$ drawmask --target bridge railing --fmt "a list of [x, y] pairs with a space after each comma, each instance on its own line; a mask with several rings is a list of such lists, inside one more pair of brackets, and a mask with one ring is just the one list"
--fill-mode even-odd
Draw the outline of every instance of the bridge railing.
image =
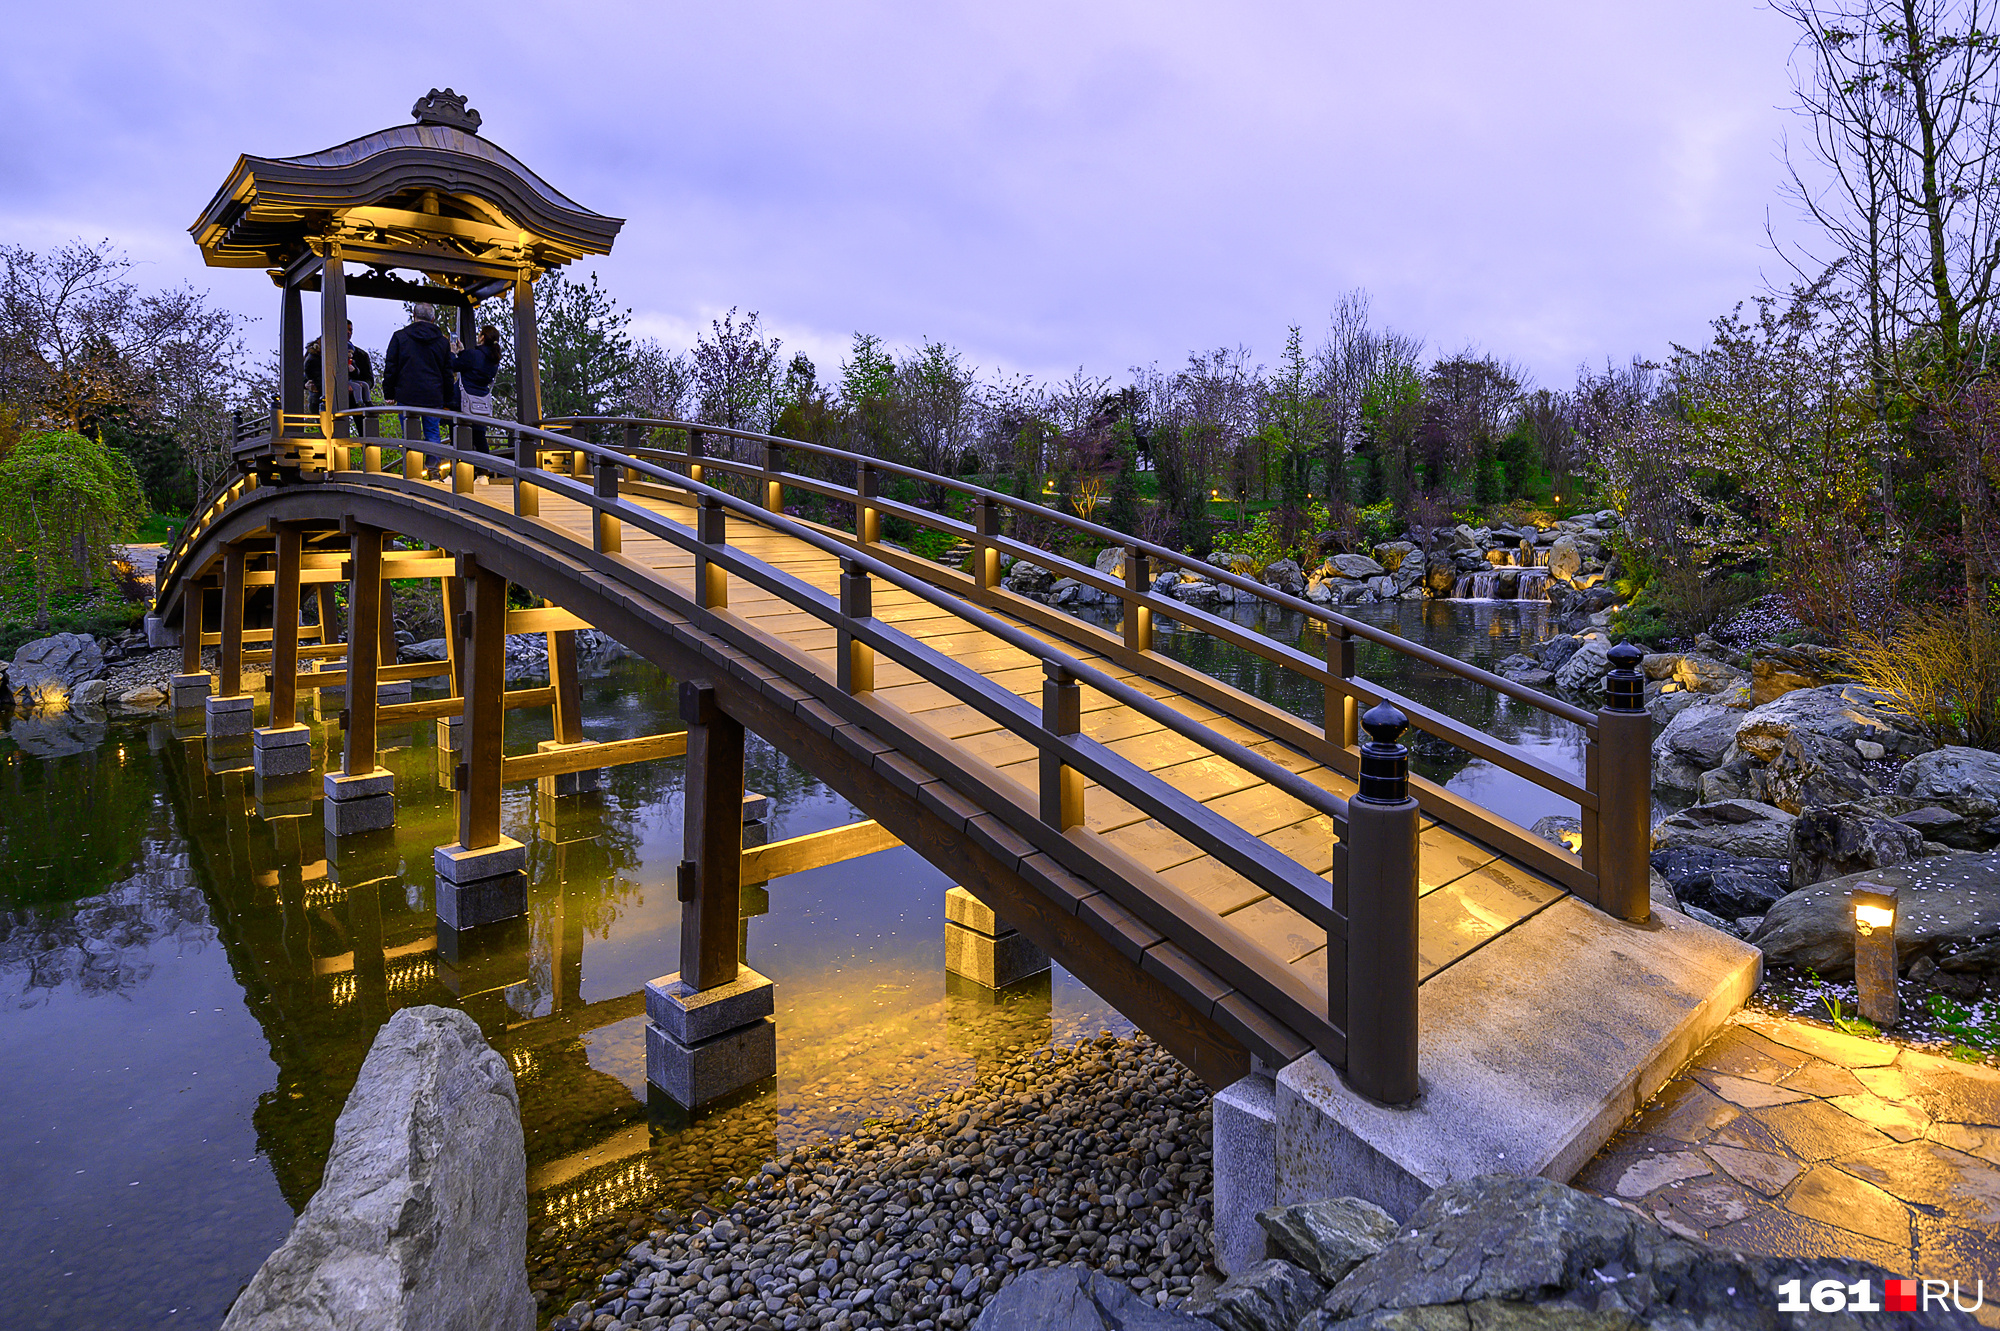
[[[456, 445], [406, 440], [396, 466], [373, 439], [372, 420], [398, 408], [367, 408], [340, 414], [361, 419], [364, 437], [332, 443], [328, 470], [299, 480], [332, 480], [348, 469], [395, 484], [471, 493], [478, 473], [513, 482], [515, 514], [535, 516], [542, 492], [556, 494], [592, 509], [592, 550], [615, 555], [629, 526], [693, 554], [697, 605], [726, 611], [728, 579], [738, 578], [812, 614], [837, 633], [837, 693], [854, 721], [894, 724], [900, 740], [946, 780], [970, 781], [956, 747], [914, 717], [873, 694], [876, 658], [896, 662], [1031, 745], [1039, 758], [1036, 808], [1000, 811], [1058, 863], [1077, 870], [1120, 857], [1086, 828], [1083, 790], [1086, 779], [1151, 818], [1326, 933], [1327, 985], [1323, 996], [1282, 962], [1275, 966], [1239, 928], [1172, 889], [1102, 884], [1116, 901], [1307, 1042], [1294, 1050], [1272, 1044], [1266, 1053], [1289, 1057], [1314, 1047], [1374, 1098], [1399, 1104], [1416, 1096], [1416, 803], [1363, 793], [1367, 817], [1351, 820], [1349, 803], [1288, 768], [927, 579], [821, 529], [744, 500], [628, 448], [599, 445], [572, 435], [444, 411], [424, 411], [455, 426]], [[1080, 691], [1085, 686], [1209, 750], [1327, 819], [1336, 841], [1330, 882], [1081, 731]], [[934, 605], [1040, 662], [1045, 680], [1040, 708], [872, 615], [873, 587], [877, 580]], [[840, 559], [841, 591], [836, 598], [728, 546], [722, 517], [732, 513]], [[167, 579], [177, 576], [198, 532], [261, 478], [251, 474], [220, 495], [169, 554]], [[684, 494], [697, 505], [693, 530], [631, 499]], [[1363, 931], [1349, 927], [1349, 871], [1367, 885]], [[468, 447], [481, 427], [513, 439], [512, 457]], [[754, 635], [722, 617], [715, 626], [752, 648]], [[795, 684], [823, 691], [825, 677], [793, 670]], [[1389, 710], [1372, 722], [1402, 720]]]
[[[1573, 852], [1419, 777], [1409, 781], [1425, 811], [1474, 833], [1621, 919], [1642, 920], [1650, 914], [1650, 771], [1630, 755], [1651, 749], [1651, 719], [1639, 708], [1612, 705], [1594, 713], [1313, 602], [1189, 555], [1029, 500], [909, 466], [810, 442], [694, 422], [642, 417], [576, 416], [547, 422], [570, 431], [616, 430], [619, 451], [679, 469], [694, 480], [716, 472], [752, 481], [766, 511], [780, 512], [787, 487], [855, 506], [855, 543], [878, 547], [882, 515], [890, 515], [973, 544], [972, 592], [992, 599], [998, 589], [1000, 555], [1027, 560], [1114, 598], [1121, 608], [1120, 636], [1129, 660], [1144, 658], [1155, 671], [1170, 665], [1152, 653], [1151, 622], [1160, 615], [1200, 629], [1323, 689], [1327, 707], [1321, 731], [1285, 737], [1326, 747], [1311, 751], [1352, 776], [1360, 771], [1359, 715], [1377, 703], [1388, 702], [1422, 730], [1578, 806], [1581, 844]], [[1373, 642], [1472, 686], [1513, 699], [1581, 728], [1584, 744], [1584, 773], [1569, 771], [1356, 673], [1356, 640]], [[1325, 626], [1329, 647], [1323, 660], [1154, 589], [1148, 574], [1153, 569], [1189, 572]], [[1028, 516], [1124, 551], [1123, 569], [1111, 575], [1003, 534], [1002, 512]], [[882, 495], [882, 477], [898, 477], [973, 501], [971, 522]], [[855, 478], [851, 486], [786, 469], [786, 454], [794, 451], [826, 460]], [[711, 437], [743, 441], [763, 453], [756, 463], [714, 454], [706, 445]], [[687, 441], [680, 451], [648, 446], [649, 435], [675, 430]]]

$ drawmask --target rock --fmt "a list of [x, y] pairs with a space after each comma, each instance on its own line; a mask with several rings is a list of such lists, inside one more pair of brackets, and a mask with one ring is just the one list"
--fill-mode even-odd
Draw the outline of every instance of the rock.
[[1776, 903], [1749, 941], [1763, 950], [1768, 961], [1813, 969], [1826, 978], [1845, 980], [1853, 975], [1854, 926], [1849, 895], [1862, 880], [1898, 888], [1896, 932], [1899, 965], [1906, 969], [1921, 957], [1928, 957], [1941, 969], [1973, 973], [1986, 957], [1986, 975], [2000, 974], [2000, 902], [2000, 851], [1926, 858], [1828, 880], [1792, 893]]
[[1682, 653], [1649, 653], [1642, 658], [1641, 673], [1650, 681], [1665, 681], [1674, 679], [1676, 669], [1682, 657]]
[[258, 1270], [223, 1322], [224, 1331], [339, 1331], [359, 1327], [417, 1331], [532, 1331], [537, 1311], [527, 1286], [525, 1157], [516, 1088], [506, 1062], [486, 1044], [475, 1021], [460, 1011], [418, 1005], [398, 1011], [379, 1031], [336, 1126], [321, 1185], [285, 1242]]
[[401, 659], [408, 662], [438, 662], [448, 659], [447, 640], [441, 637], [432, 639], [414, 641], [402, 647], [399, 654]]
[[121, 706], [132, 710], [145, 711], [156, 710], [167, 702], [168, 696], [164, 690], [152, 685], [143, 685], [128, 690], [118, 696], [117, 702]]
[[1865, 740], [1881, 744], [1888, 753], [1914, 753], [1928, 747], [1920, 738], [1902, 728], [1896, 719], [1878, 710], [1871, 695], [1856, 685], [1833, 685], [1794, 691], [1748, 712], [1737, 732], [1738, 748], [1766, 764], [1777, 759], [1786, 736], [1796, 729], [1804, 729], [1847, 744]]
[[1422, 595], [1427, 571], [1425, 562], [1415, 551], [1415, 547], [1411, 547], [1413, 552], [1388, 573], [1398, 596]]
[[1702, 695], [1688, 693], [1675, 686], [1669, 691], [1649, 682], [1646, 709], [1656, 723], [1665, 724], [1690, 707], [1715, 701]]
[[[1490, 1175], [1440, 1186], [1396, 1238], [1342, 1281], [1299, 1331], [1328, 1331], [1635, 1331], [1642, 1327], [1776, 1331], [1805, 1324], [1778, 1310], [1771, 1291], [1794, 1277], [1809, 1291], [1821, 1278], [1847, 1283], [1865, 1279], [1879, 1290], [1890, 1273], [1852, 1258], [1748, 1257], [1682, 1237], [1640, 1212], [1545, 1179]], [[1976, 1326], [1971, 1315], [1953, 1311], [1866, 1319], [1869, 1326]]]
[[1211, 566], [1246, 577], [1257, 577], [1257, 565], [1255, 559], [1244, 553], [1226, 550], [1216, 550], [1209, 555], [1207, 561]]
[[1345, 578], [1361, 579], [1381, 576], [1386, 571], [1383, 565], [1371, 558], [1355, 554], [1342, 554], [1333, 556], [1327, 561], [1336, 573]]
[[1738, 752], [1720, 767], [1703, 775], [1699, 790], [1703, 803], [1714, 803], [1736, 799], [1754, 799], [1754, 774], [1756, 765], [1749, 757]]
[[1573, 534], [1566, 533], [1556, 539], [1551, 547], [1547, 566], [1550, 571], [1550, 577], [1565, 582], [1572, 582], [1582, 570], [1585, 553]]
[[1581, 638], [1568, 635], [1557, 635], [1536, 646], [1535, 653], [1545, 669], [1555, 672], [1584, 644]]
[[1796, 817], [1775, 807], [1748, 800], [1733, 799], [1688, 807], [1664, 819], [1653, 830], [1653, 850], [1664, 850], [1684, 846], [1702, 846], [1743, 857], [1790, 860], [1790, 829]]
[[1828, 879], [1899, 864], [1922, 857], [1923, 834], [1917, 829], [1852, 804], [1834, 804], [1824, 807], [1807, 807], [1793, 826], [1790, 883], [1796, 890]]
[[1190, 605], [1211, 606], [1220, 600], [1218, 589], [1213, 583], [1197, 581], [1182, 583], [1172, 591], [1176, 598]]
[[1433, 555], [1428, 561], [1425, 574], [1425, 587], [1433, 596], [1448, 597], [1456, 584], [1458, 574], [1455, 564], [1447, 557]]
[[1303, 1268], [1281, 1259], [1272, 1259], [1259, 1263], [1215, 1288], [1207, 1297], [1191, 1304], [1187, 1311], [1226, 1331], [1288, 1331], [1318, 1304], [1327, 1291]]
[[1335, 1285], [1363, 1260], [1378, 1253], [1397, 1234], [1397, 1221], [1377, 1205], [1358, 1198], [1344, 1198], [1266, 1209], [1256, 1216], [1272, 1243], [1291, 1261], [1328, 1286]]
[[1896, 820], [1917, 830], [1927, 842], [1933, 842], [1948, 848], [1973, 851], [1989, 849], [2000, 842], [2000, 820], [1985, 822], [1967, 817], [1943, 806], [1925, 806], [1897, 815]]
[[1413, 565], [1420, 577], [1423, 564], [1419, 546], [1406, 539], [1375, 545], [1372, 551], [1373, 558], [1384, 570], [1392, 574], [1402, 571], [1407, 563]]
[[1157, 1308], [1143, 1299], [1127, 1285], [1079, 1264], [1025, 1271], [988, 1303], [973, 1326], [975, 1331], [1129, 1331], [1214, 1331], [1212, 1324], [1187, 1314]]
[[102, 678], [86, 680], [75, 687], [70, 696], [70, 702], [73, 707], [101, 707], [109, 687]]
[[1682, 789], [1699, 790], [1700, 774], [1722, 765], [1728, 759], [1742, 716], [1736, 710], [1706, 703], [1681, 710], [1654, 741], [1652, 751], [1657, 773], [1671, 768], [1677, 776], [1692, 770], [1694, 779], [1668, 782]]
[[1093, 566], [1098, 573], [1115, 578], [1123, 578], [1125, 551], [1123, 547], [1113, 545], [1100, 550], [1095, 559]]
[[68, 706], [71, 694], [83, 683], [100, 675], [103, 668], [102, 651], [88, 634], [61, 633], [28, 642], [17, 651], [6, 673], [18, 710], [60, 710]]
[[1314, 581], [1307, 586], [1306, 597], [1313, 602], [1323, 604], [1331, 603], [1335, 598], [1334, 584], [1327, 580], [1322, 579]]
[[1790, 890], [1790, 866], [1786, 859], [1738, 856], [1704, 847], [1679, 847], [1651, 853], [1651, 867], [1663, 876], [1680, 902], [1707, 910], [1725, 921], [1761, 914], [1775, 901]]
[[1612, 645], [1608, 637], [1601, 634], [1592, 634], [1582, 640], [1577, 650], [1571, 654], [1555, 672], [1557, 686], [1573, 693], [1591, 693], [1601, 691], [1603, 677], [1610, 669], [1609, 652]]
[[1374, 587], [1367, 583], [1343, 580], [1335, 585], [1335, 595], [1337, 604], [1343, 605], [1376, 603], [1380, 598]]
[[1055, 575], [1051, 570], [1026, 560], [1017, 560], [1003, 580], [1003, 585], [1009, 590], [1021, 595], [1034, 597], [1047, 594], [1056, 580]]
[[1859, 754], [1853, 746], [1801, 728], [1787, 735], [1775, 761], [1751, 772], [1751, 798], [1796, 813], [1809, 806], [1835, 804], [1868, 797], [1876, 789], [1863, 770]]
[[1293, 596], [1303, 595], [1305, 588], [1304, 576], [1296, 562], [1289, 559], [1283, 559], [1268, 565], [1261, 575], [1261, 580], [1266, 584]]
[[1923, 804], [1942, 806], [1969, 819], [1985, 820], [2000, 815], [2000, 754], [1961, 746], [1948, 746], [1914, 758], [1899, 772], [1897, 789], [1903, 796]]
[[1364, 580], [1363, 585], [1379, 599], [1393, 599], [1397, 594], [1395, 579], [1387, 574]]
[[1180, 571], [1176, 569], [1160, 572], [1155, 576], [1152, 583], [1152, 591], [1156, 594], [1164, 594], [1171, 595], [1174, 589], [1183, 581]]
[[1695, 654], [1683, 654], [1675, 665], [1672, 680], [1689, 692], [1716, 695], [1729, 694], [1746, 682], [1748, 673], [1728, 664]]
[[1752, 654], [1751, 669], [1753, 705], [1761, 705], [1798, 690], [1821, 687], [1846, 677], [1844, 665], [1838, 653], [1832, 649], [1807, 645], [1784, 647], [1766, 643], [1755, 648]]

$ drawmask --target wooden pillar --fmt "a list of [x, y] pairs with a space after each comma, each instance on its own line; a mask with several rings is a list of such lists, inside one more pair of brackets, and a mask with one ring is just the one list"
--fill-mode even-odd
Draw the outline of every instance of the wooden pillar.
[[501, 777], [504, 724], [506, 578], [463, 557], [458, 567], [468, 603], [464, 648], [463, 773], [459, 785], [459, 846], [468, 851], [500, 845]]
[[377, 766], [376, 714], [379, 658], [379, 620], [382, 591], [381, 567], [384, 531], [350, 521], [346, 524], [351, 540], [351, 580], [349, 586], [347, 637], [346, 720], [343, 753], [343, 772], [351, 777], [367, 774]]
[[192, 581], [183, 589], [183, 616], [181, 629], [182, 661], [182, 673], [189, 676], [201, 673], [202, 638], [204, 630], [204, 609], [206, 590], [200, 581]]
[[272, 727], [290, 727], [295, 721], [301, 610], [301, 588], [302, 538], [298, 528], [290, 524], [273, 524], [276, 552], [270, 697]]
[[448, 686], [452, 697], [464, 697], [464, 655], [462, 651], [459, 626], [466, 607], [464, 583], [460, 577], [455, 576], [440, 579], [440, 593], [445, 629], [446, 658], [449, 669]]
[[[324, 411], [346, 410], [349, 405], [349, 381], [347, 361], [347, 313], [344, 271], [339, 242], [328, 242], [322, 271], [321, 308], [321, 371]], [[343, 438], [346, 434], [345, 422], [336, 426], [335, 433]]]
[[555, 694], [553, 706], [553, 738], [560, 744], [579, 744], [584, 740], [577, 668], [575, 629], [549, 631], [546, 636], [551, 685]]
[[316, 595], [319, 623], [319, 639], [322, 644], [329, 644], [335, 641], [333, 628], [336, 617], [336, 607], [332, 584], [328, 583], [317, 584]]
[[281, 302], [280, 340], [281, 372], [280, 399], [282, 410], [288, 413], [302, 413], [305, 409], [304, 364], [304, 337], [302, 295], [298, 287], [288, 282], [283, 288]]
[[744, 740], [743, 726], [720, 709], [711, 683], [683, 680], [679, 692], [681, 717], [688, 723], [683, 861], [680, 868], [681, 928], [680, 973], [682, 983], [699, 992], [731, 983], [738, 977]]
[[226, 548], [224, 559], [223, 596], [220, 633], [219, 668], [220, 678], [218, 692], [221, 696], [235, 696], [243, 693], [241, 673], [243, 633], [244, 629], [246, 552], [241, 545], [233, 545]]
[[[541, 423], [541, 403], [532, 270], [525, 270], [514, 281], [514, 302], [517, 400], [518, 420], [524, 425], [539, 427]], [[523, 440], [520, 446], [528, 446], [528, 441]]]

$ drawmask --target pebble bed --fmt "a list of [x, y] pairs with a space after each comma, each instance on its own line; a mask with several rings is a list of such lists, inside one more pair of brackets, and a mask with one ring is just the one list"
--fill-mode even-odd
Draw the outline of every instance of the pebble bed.
[[1214, 1281], [1208, 1235], [1211, 1166], [1209, 1091], [1152, 1041], [1104, 1036], [1071, 1047], [1022, 1053], [907, 1119], [863, 1128], [841, 1139], [784, 1154], [684, 1218], [669, 1214], [604, 1277], [594, 1299], [577, 1301], [550, 1324], [557, 1331], [679, 1331], [683, 1328], [753, 1328], [966, 1327], [986, 1300], [1022, 1270], [1080, 1262], [1118, 1278], [1158, 1305], [1176, 1302]]

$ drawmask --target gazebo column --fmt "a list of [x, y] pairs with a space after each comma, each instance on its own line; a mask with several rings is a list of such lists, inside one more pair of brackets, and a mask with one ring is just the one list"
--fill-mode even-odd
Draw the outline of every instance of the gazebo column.
[[[349, 382], [347, 358], [347, 313], [344, 268], [338, 241], [328, 241], [321, 276], [321, 374], [324, 410], [330, 412], [348, 409], [349, 401]], [[337, 438], [347, 436], [346, 422], [342, 421], [335, 424], [334, 433]], [[346, 459], [339, 458], [330, 463], [331, 469], [340, 470]]]
[[267, 726], [253, 732], [253, 767], [259, 777], [298, 775], [311, 769], [313, 758], [310, 728], [296, 722], [296, 707], [301, 608], [302, 537], [298, 527], [284, 523], [273, 523], [276, 549], [270, 694], [271, 712]]
[[384, 531], [348, 520], [343, 524], [351, 540], [346, 673], [342, 769], [324, 776], [324, 817], [328, 835], [335, 838], [392, 827], [395, 819], [394, 774], [377, 764], [376, 694], [379, 655], [378, 624], [382, 591], [381, 568]]
[[239, 544], [225, 548], [223, 580], [217, 693], [206, 700], [207, 733], [212, 737], [249, 734], [253, 724], [253, 699], [242, 687], [242, 652], [247, 551]]
[[285, 413], [303, 413], [305, 409], [304, 362], [304, 336], [302, 294], [297, 284], [288, 278], [282, 290], [280, 328], [280, 404]]
[[459, 841], [434, 850], [437, 917], [441, 928], [457, 930], [489, 924], [526, 912], [525, 845], [501, 834], [502, 761], [504, 725], [506, 578], [465, 555], [457, 563], [468, 606], [462, 633], [464, 706], [457, 796], [459, 815]]
[[648, 1081], [677, 1103], [690, 1109], [722, 1098], [776, 1075], [773, 983], [739, 961], [743, 819], [744, 726], [721, 709], [712, 684], [685, 680], [680, 686], [681, 716], [688, 726], [685, 790], [684, 858], [679, 868], [681, 970], [646, 985]]
[[[515, 333], [517, 404], [518, 419], [522, 424], [538, 428], [541, 424], [541, 402], [532, 269], [524, 269], [516, 278], [513, 285]], [[521, 451], [538, 446], [524, 439], [518, 443]]]

